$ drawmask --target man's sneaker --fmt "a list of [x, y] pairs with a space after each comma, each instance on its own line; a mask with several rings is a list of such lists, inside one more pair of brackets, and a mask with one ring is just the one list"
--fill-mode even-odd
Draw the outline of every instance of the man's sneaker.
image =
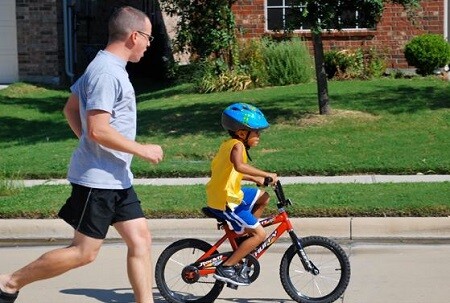
[[235, 267], [231, 266], [224, 266], [220, 265], [216, 267], [216, 272], [215, 270], [214, 278], [221, 281], [231, 283], [235, 285], [242, 286], [247, 286], [250, 284], [249, 279], [245, 279], [236, 273]]

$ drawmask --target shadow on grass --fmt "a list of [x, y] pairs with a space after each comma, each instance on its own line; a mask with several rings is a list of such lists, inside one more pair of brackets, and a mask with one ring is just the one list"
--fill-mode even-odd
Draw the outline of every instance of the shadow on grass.
[[395, 87], [389, 86], [380, 88], [369, 93], [364, 93], [352, 92], [347, 94], [335, 95], [331, 92], [332, 103], [354, 110], [360, 110], [373, 113], [385, 113], [394, 114], [413, 113], [428, 109], [435, 110], [445, 108], [450, 108], [450, 86], [440, 88], [435, 86], [414, 87], [414, 86], [401, 85]]
[[[315, 110], [317, 102], [317, 96], [310, 93], [303, 93], [300, 85], [298, 90], [291, 87], [289, 93], [285, 93], [282, 88], [277, 88], [277, 93], [256, 91], [241, 92], [235, 96], [228, 94], [219, 94], [205, 95], [204, 102], [200, 101], [189, 105], [180, 105], [176, 107], [144, 109], [138, 112], [138, 134], [142, 136], [150, 136], [156, 134], [174, 137], [199, 134], [213, 135], [222, 134], [223, 130], [220, 124], [220, 116], [223, 109], [231, 103], [240, 101], [253, 103], [261, 108], [266, 114], [269, 122], [278, 120], [299, 119]], [[366, 93], [358, 92], [350, 82], [342, 84], [346, 93], [334, 93], [330, 88], [331, 107], [363, 111], [376, 114], [385, 113], [394, 114], [413, 113], [425, 110], [434, 110], [444, 108], [450, 108], [449, 87], [423, 84], [417, 85], [413, 82], [409, 85], [402, 84], [394, 87], [392, 83], [380, 81], [379, 87]], [[62, 111], [66, 98], [61, 96], [37, 97], [11, 97], [0, 93], [0, 105], [16, 106], [18, 112], [26, 108], [50, 115], [47, 119], [39, 119], [5, 116], [0, 118], [0, 142], [17, 141], [18, 137], [21, 144], [31, 144], [44, 141], [50, 138], [54, 141], [70, 139], [74, 137], [63, 116]], [[137, 102], [149, 102], [153, 99], [158, 99], [169, 98], [175, 95], [187, 95], [193, 93], [192, 85], [186, 84], [172, 86], [167, 83], [149, 82], [143, 78], [137, 85]], [[57, 118], [53, 117], [60, 111], [62, 116]], [[370, 82], [366, 85], [377, 85]]]
[[60, 141], [75, 138], [63, 116], [62, 111], [65, 101], [61, 98], [6, 98], [0, 96], [0, 104], [11, 105], [15, 107], [15, 112], [34, 110], [44, 114], [49, 114], [46, 118], [38, 117], [32, 113], [28, 113], [23, 118], [18, 115], [0, 117], [0, 141], [4, 144], [32, 144], [40, 142], [53, 141]]
[[[331, 108], [343, 108], [351, 110], [358, 110], [375, 114], [386, 113], [392, 114], [413, 113], [425, 110], [435, 110], [443, 108], [450, 108], [449, 90], [433, 86], [417, 87], [404, 85], [395, 87], [382, 87], [369, 93], [349, 92], [345, 94], [334, 95], [331, 90]], [[191, 134], [203, 134], [214, 135], [224, 133], [220, 123], [221, 111], [232, 102], [226, 101], [211, 101], [213, 102], [198, 103], [190, 105], [180, 105], [179, 107], [146, 109], [139, 112], [139, 129], [138, 133], [142, 135], [150, 135], [154, 133], [163, 133], [173, 137]], [[256, 102], [239, 99], [237, 101], [250, 102], [260, 107], [266, 115], [269, 121], [300, 119], [312, 113], [311, 109], [317, 101], [310, 93], [302, 95], [300, 89], [298, 95], [291, 94], [287, 95], [278, 94], [273, 96], [263, 97]], [[247, 96], [253, 100], [253, 95], [247, 91]], [[171, 97], [170, 93], [162, 97]]]

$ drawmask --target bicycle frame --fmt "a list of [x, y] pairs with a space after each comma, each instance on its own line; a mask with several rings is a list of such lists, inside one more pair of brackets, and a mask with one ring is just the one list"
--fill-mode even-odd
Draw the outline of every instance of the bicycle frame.
[[[285, 210], [281, 207], [278, 214], [261, 220], [260, 224], [265, 228], [273, 225], [278, 224], [275, 230], [260, 244], [256, 247], [250, 255], [258, 259], [267, 251], [269, 247], [279, 239], [285, 232], [289, 233], [293, 242], [302, 253], [301, 259], [306, 269], [311, 268], [310, 263], [302, 249], [298, 239], [293, 230], [292, 225]], [[226, 233], [206, 252], [194, 263], [198, 265], [199, 269], [198, 273], [202, 276], [215, 273], [215, 265], [227, 259], [227, 255], [225, 254], [214, 255], [214, 252], [228, 239], [234, 252], [238, 246], [236, 239], [242, 236], [242, 234], [238, 234], [228, 226], [229, 225], [225, 222], [218, 223], [218, 229], [222, 228]]]

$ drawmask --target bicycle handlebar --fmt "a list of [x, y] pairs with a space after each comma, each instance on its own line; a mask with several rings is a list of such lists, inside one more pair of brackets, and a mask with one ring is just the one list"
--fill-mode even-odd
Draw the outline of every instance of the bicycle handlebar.
[[[278, 180], [273, 189], [277, 197], [279, 203], [278, 204], [278, 208], [290, 205], [292, 205], [292, 201], [291, 203], [290, 199], [286, 199], [282, 186], [280, 181]], [[264, 186], [268, 186], [274, 180], [270, 177], [265, 177], [264, 182]]]

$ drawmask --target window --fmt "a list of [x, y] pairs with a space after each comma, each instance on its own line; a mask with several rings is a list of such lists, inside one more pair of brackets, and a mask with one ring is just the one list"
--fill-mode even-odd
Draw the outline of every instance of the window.
[[[267, 0], [266, 10], [267, 22], [267, 29], [273, 31], [279, 31], [287, 29], [296, 30], [308, 30], [312, 27], [302, 15], [306, 6], [301, 4], [293, 4], [299, 2], [294, 0]], [[370, 24], [366, 19], [364, 15], [356, 10], [343, 9], [337, 18], [335, 25], [339, 24], [342, 29], [374, 28], [374, 24]]]

